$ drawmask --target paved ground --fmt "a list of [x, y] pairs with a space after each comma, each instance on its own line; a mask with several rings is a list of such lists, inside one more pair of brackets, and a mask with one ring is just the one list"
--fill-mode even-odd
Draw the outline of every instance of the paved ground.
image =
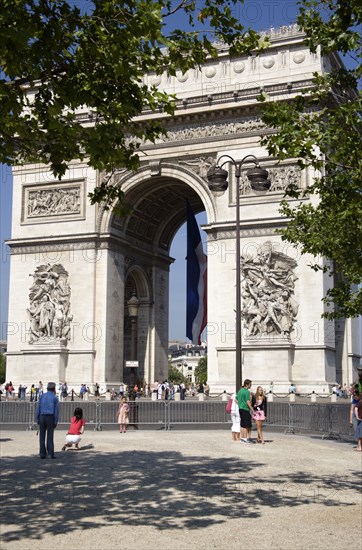
[[359, 534], [362, 526], [361, 477], [362, 453], [356, 452], [354, 443], [321, 440], [320, 436], [287, 435], [267, 432], [266, 445], [244, 445], [231, 441], [229, 431], [136, 431], [121, 435], [117, 431], [95, 432], [87, 430], [83, 438], [81, 451], [60, 451], [65, 435], [64, 431], [56, 431], [57, 459], [40, 460], [38, 456], [38, 439], [35, 432], [4, 430], [1, 434], [1, 475], [2, 549], [92, 550], [151, 549], [206, 549], [237, 550], [251, 547], [258, 550], [335, 548], [353, 541], [354, 550], [362, 548]]

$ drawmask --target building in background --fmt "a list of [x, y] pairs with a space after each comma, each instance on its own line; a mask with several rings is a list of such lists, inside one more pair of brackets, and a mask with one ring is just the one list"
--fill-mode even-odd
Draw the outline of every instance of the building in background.
[[207, 348], [206, 344], [199, 345], [186, 344], [184, 347], [180, 345], [175, 349], [176, 346], [171, 344], [169, 348], [169, 364], [177, 368], [182, 375], [192, 384], [196, 384], [195, 375], [195, 370], [199, 363], [201, 357], [207, 356]]

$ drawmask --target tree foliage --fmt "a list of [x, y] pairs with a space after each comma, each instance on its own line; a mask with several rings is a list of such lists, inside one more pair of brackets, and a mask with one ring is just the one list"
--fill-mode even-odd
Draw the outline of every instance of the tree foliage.
[[195, 370], [195, 379], [197, 383], [204, 384], [207, 382], [207, 357], [205, 356], [200, 358], [198, 365]]
[[[248, 54], [262, 43], [254, 31], [245, 28], [233, 15], [235, 4], [242, 4], [244, 0], [119, 0], [95, 0], [84, 3], [89, 11], [81, 12], [76, 2], [61, 0], [0, 0], [0, 58], [2, 74], [0, 81], [0, 162], [7, 164], [33, 162], [49, 164], [55, 176], [62, 177], [72, 159], [87, 159], [89, 165], [96, 169], [110, 171], [116, 167], [138, 168], [140, 144], [146, 140], [153, 142], [164, 130], [160, 122], [153, 120], [136, 123], [134, 119], [146, 108], [150, 111], [172, 114], [175, 108], [174, 97], [146, 84], [144, 78], [145, 73], [175, 75], [177, 71], [185, 72], [192, 67], [201, 66], [208, 56], [217, 56], [214, 40], [221, 40], [229, 45], [231, 54]], [[104, 184], [91, 197], [92, 202], [100, 202], [109, 192], [110, 187]], [[78, 113], [83, 107], [83, 117]], [[93, 118], [87, 117], [88, 110]]]
[[[361, 94], [359, 87], [361, 75], [361, 36], [358, 29], [362, 22], [362, 4], [357, 0], [346, 2], [338, 0], [302, 0], [298, 22], [306, 34], [306, 41], [311, 51], [315, 53], [320, 45], [322, 55], [340, 53], [347, 57], [348, 69], [339, 63], [329, 74], [314, 74], [313, 89], [306, 90], [291, 101], [276, 104], [268, 101], [264, 96], [263, 119], [267, 125], [278, 130], [263, 140], [270, 153], [282, 160], [288, 157], [298, 158], [301, 166], [315, 168], [317, 176], [313, 183], [304, 191], [291, 186], [287, 190], [287, 198], [282, 202], [281, 213], [289, 219], [286, 229], [282, 230], [282, 238], [302, 247], [302, 252], [331, 259], [331, 263], [322, 265], [316, 260], [312, 267], [329, 272], [337, 284], [328, 291], [324, 299], [327, 305], [334, 304], [335, 308], [324, 314], [326, 318], [351, 317], [362, 314], [362, 290], [358, 286], [362, 280], [362, 210], [361, 191], [362, 169], [361, 153], [362, 143]], [[289, 198], [312, 198], [311, 202], [303, 200], [296, 206]]]
[[174, 366], [170, 364], [169, 363], [168, 370], [168, 380], [171, 382], [175, 384], [187, 383], [189, 382], [187, 378]]

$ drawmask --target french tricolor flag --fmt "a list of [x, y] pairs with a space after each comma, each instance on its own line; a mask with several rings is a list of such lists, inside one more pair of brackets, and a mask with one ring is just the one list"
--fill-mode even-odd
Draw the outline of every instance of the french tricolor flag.
[[207, 323], [207, 257], [204, 253], [200, 234], [197, 222], [193, 212], [187, 201], [187, 289], [186, 336], [195, 344], [201, 344], [201, 335]]

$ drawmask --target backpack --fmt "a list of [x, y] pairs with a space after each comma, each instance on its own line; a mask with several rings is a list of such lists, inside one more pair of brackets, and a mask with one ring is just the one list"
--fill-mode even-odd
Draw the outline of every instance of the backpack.
[[232, 405], [233, 401], [232, 398], [230, 398], [227, 403], [226, 407], [225, 408], [226, 413], [229, 414], [231, 413]]

